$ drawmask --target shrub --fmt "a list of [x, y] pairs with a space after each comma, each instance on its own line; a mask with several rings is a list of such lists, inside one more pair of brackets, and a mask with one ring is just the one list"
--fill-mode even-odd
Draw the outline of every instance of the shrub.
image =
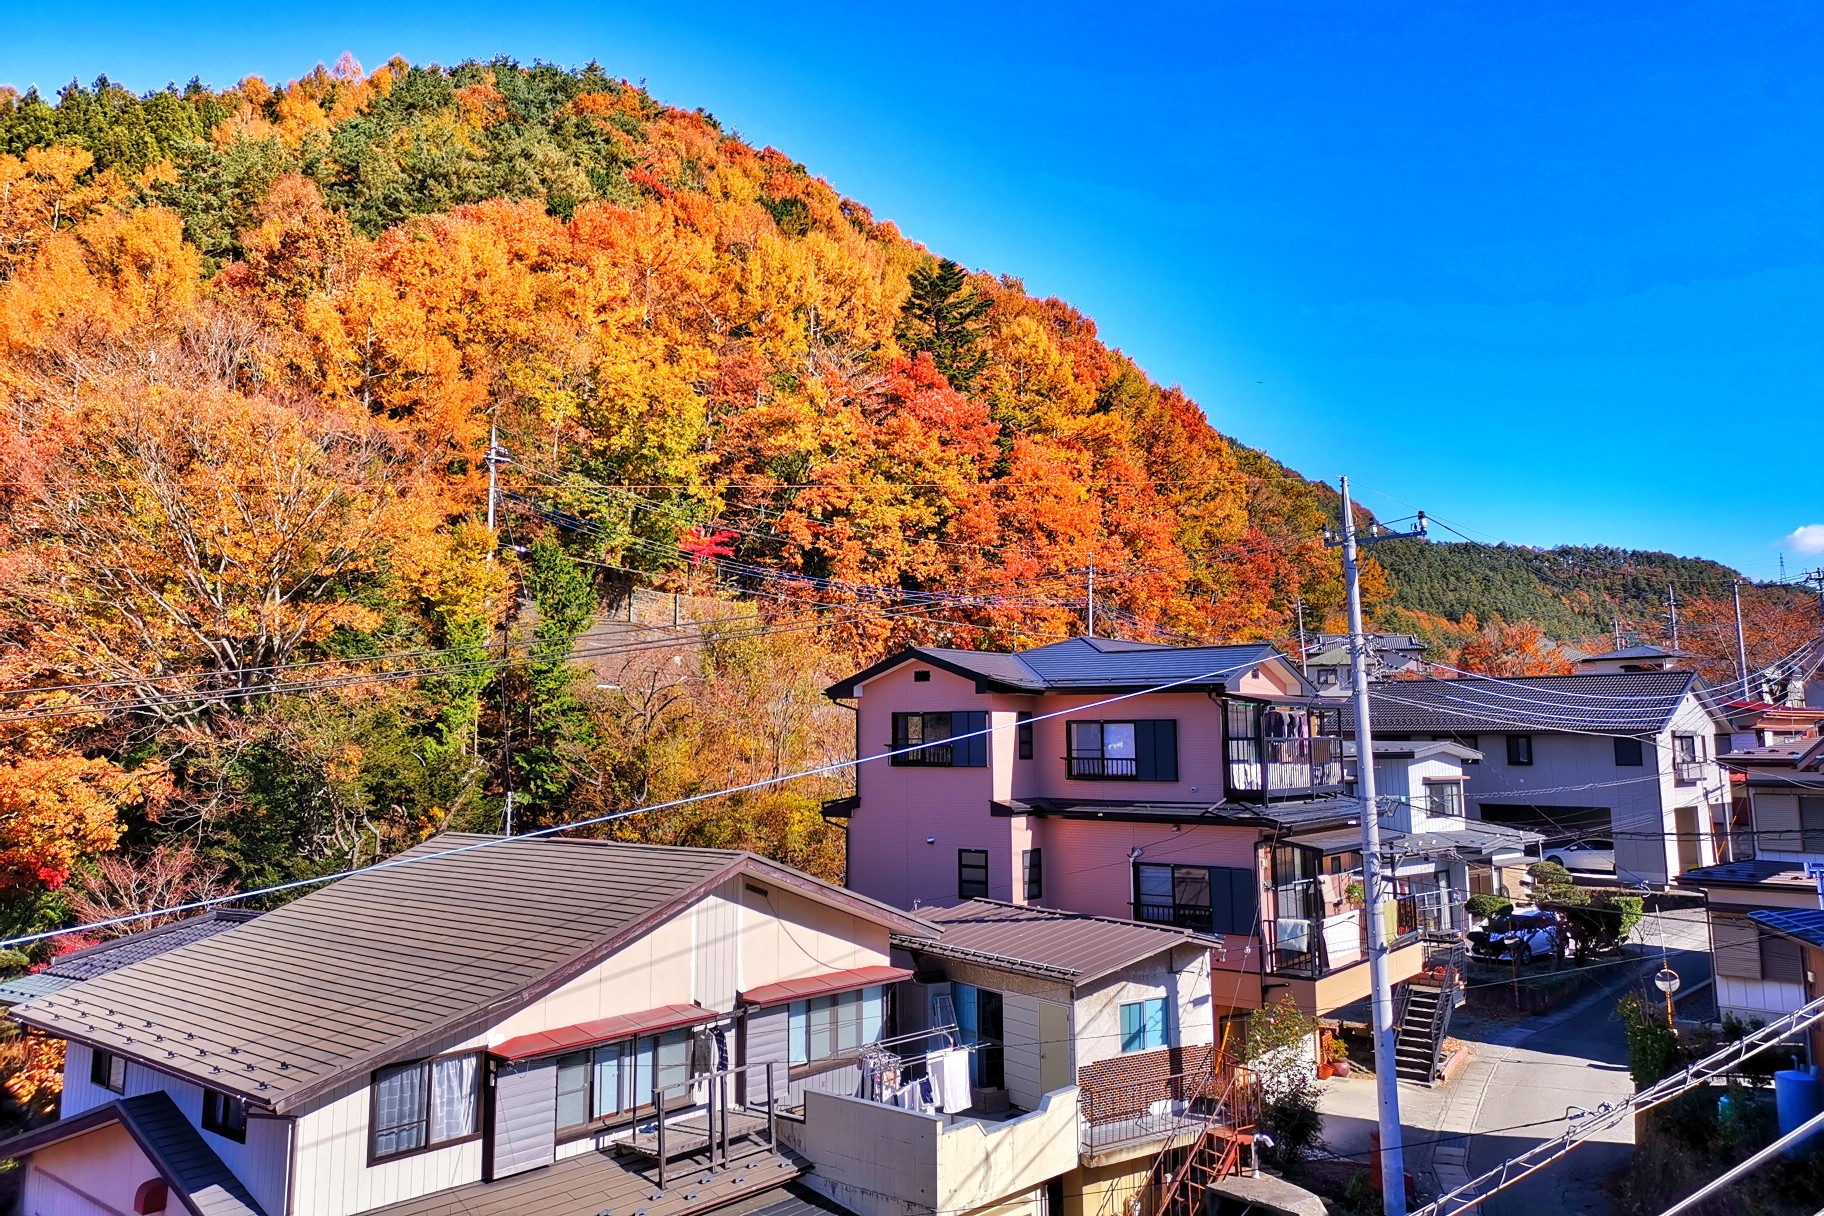
[[1318, 1109], [1316, 1092], [1308, 1086], [1286, 1093], [1263, 1104], [1260, 1119], [1261, 1128], [1273, 1139], [1273, 1146], [1266, 1154], [1283, 1170], [1294, 1168], [1321, 1139], [1323, 1121]]
[[1637, 1092], [1668, 1076], [1678, 1065], [1679, 1047], [1675, 1033], [1666, 1025], [1656, 1002], [1636, 993], [1631, 993], [1618, 1002], [1617, 1011], [1623, 1022], [1629, 1051], [1629, 1071]]
[[1575, 884], [1568, 870], [1555, 863], [1547, 861], [1530, 865], [1528, 872], [1533, 882], [1533, 895], [1536, 902], [1552, 902], [1579, 905], [1588, 903], [1588, 895]]
[[1469, 896], [1464, 907], [1474, 917], [1485, 920], [1511, 911], [1513, 906], [1512, 901], [1502, 896], [1490, 893], [1482, 893]]

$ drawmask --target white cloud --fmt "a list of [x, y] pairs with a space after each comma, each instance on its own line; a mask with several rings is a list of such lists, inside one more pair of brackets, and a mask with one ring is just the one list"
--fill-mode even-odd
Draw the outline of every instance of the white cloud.
[[1801, 526], [1795, 530], [1784, 539], [1783, 543], [1786, 548], [1799, 553], [1810, 554], [1824, 553], [1824, 524], [1813, 523]]

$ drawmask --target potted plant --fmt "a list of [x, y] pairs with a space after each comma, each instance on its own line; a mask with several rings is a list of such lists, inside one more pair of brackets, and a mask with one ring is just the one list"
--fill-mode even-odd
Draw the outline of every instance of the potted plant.
[[1339, 1036], [1331, 1036], [1324, 1041], [1324, 1058], [1334, 1076], [1347, 1077], [1351, 1074], [1352, 1066], [1348, 1056], [1348, 1048]]
[[1361, 908], [1365, 902], [1365, 888], [1362, 882], [1350, 882], [1346, 887], [1344, 893], [1344, 902], [1351, 908]]

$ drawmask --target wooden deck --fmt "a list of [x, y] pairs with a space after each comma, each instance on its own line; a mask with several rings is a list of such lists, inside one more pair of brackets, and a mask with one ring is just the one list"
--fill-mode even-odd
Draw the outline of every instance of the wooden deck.
[[[672, 1116], [665, 1121], [664, 1153], [682, 1171], [685, 1167], [679, 1158], [708, 1154], [711, 1127], [707, 1111], [696, 1111], [688, 1114]], [[728, 1125], [725, 1138], [719, 1115], [714, 1128], [717, 1145], [726, 1139], [731, 1156], [738, 1156], [743, 1147], [764, 1142], [768, 1124], [767, 1117], [730, 1109], [726, 1114]], [[629, 1151], [656, 1159], [659, 1153], [658, 1123], [655, 1119], [638, 1125], [631, 1136], [619, 1142]]]

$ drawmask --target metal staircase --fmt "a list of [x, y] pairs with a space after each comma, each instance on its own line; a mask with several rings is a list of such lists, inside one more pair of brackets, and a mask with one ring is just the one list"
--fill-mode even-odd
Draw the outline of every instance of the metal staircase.
[[1427, 942], [1427, 970], [1404, 986], [1396, 1048], [1396, 1076], [1429, 1087], [1437, 1081], [1442, 1063], [1442, 1052], [1453, 1010], [1465, 1002], [1462, 974], [1468, 957], [1460, 938], [1451, 937]]
[[1123, 1206], [1123, 1216], [1203, 1216], [1207, 1209], [1206, 1190], [1212, 1184], [1239, 1171], [1242, 1151], [1252, 1146], [1258, 1117], [1259, 1083], [1249, 1070], [1219, 1059], [1203, 1091], [1208, 1116], [1194, 1129], [1188, 1142], [1174, 1137], [1157, 1155], [1146, 1179], [1129, 1195]]

